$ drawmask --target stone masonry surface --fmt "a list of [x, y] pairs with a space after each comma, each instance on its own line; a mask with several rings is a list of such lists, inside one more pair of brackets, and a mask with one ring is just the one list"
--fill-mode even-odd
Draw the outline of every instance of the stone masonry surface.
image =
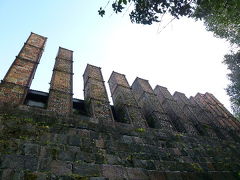
[[[45, 43], [46, 43], [46, 38], [42, 36], [32, 33], [31, 34], [13, 63], [9, 69], [3, 80], [3, 81], [0, 86], [0, 95], [1, 93], [0, 99], [2, 102], [6, 102], [14, 104], [18, 104], [23, 103], [24, 100], [26, 96], [28, 90], [30, 86], [35, 73], [36, 69], [41, 57]], [[8, 95], [11, 94], [11, 96]]]
[[48, 99], [46, 106], [36, 107], [30, 106], [24, 103], [32, 80], [42, 53], [47, 38], [32, 33], [28, 39], [0, 85], [0, 180], [7, 180], [196, 180], [235, 180], [240, 179], [240, 124], [228, 110], [210, 93], [201, 94], [188, 98], [182, 92], [175, 92], [173, 97], [166, 88], [158, 85], [153, 90], [148, 81], [138, 77], [130, 87], [124, 74], [113, 72], [109, 80], [110, 90], [113, 98], [114, 106], [110, 106], [104, 80], [102, 76], [101, 68], [88, 64], [83, 76], [84, 82], [84, 106], [87, 111], [84, 115], [73, 109], [72, 86], [72, 72], [73, 52], [63, 48], [59, 48], [54, 67], [49, 93], [44, 93]]
[[140, 128], [142, 127], [143, 128], [147, 127], [147, 123], [141, 112], [140, 108], [137, 103], [125, 76], [116, 72], [113, 72], [109, 80], [109, 84], [113, 100], [115, 106], [115, 110], [120, 121], [131, 124], [135, 126]]
[[65, 49], [60, 47], [56, 58], [51, 81], [49, 96], [48, 106], [48, 110], [61, 113], [64, 114], [71, 113], [72, 109], [72, 98], [73, 94], [72, 91], [73, 87], [72, 86], [73, 70], [72, 66], [73, 60], [73, 51]]

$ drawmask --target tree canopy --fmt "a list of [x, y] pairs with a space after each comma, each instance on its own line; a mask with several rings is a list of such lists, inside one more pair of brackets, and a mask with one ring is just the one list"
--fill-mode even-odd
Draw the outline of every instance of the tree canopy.
[[240, 1], [238, 0], [202, 0], [198, 5], [193, 15], [194, 18], [203, 20], [208, 31], [213, 31], [214, 35], [218, 37], [227, 39], [229, 41], [233, 44], [240, 45]]
[[231, 82], [231, 84], [226, 89], [232, 103], [232, 109], [239, 119], [240, 117], [240, 51], [239, 51], [236, 53], [232, 52], [231, 54], [225, 55], [224, 60], [224, 62], [227, 66], [230, 71], [230, 72], [228, 75], [229, 79]]
[[[158, 17], [162, 14], [168, 13], [172, 15], [174, 17], [178, 18], [182, 16], [190, 16], [193, 14], [197, 0], [117, 0], [112, 2], [112, 8], [115, 13], [120, 13], [124, 11], [122, 10], [128, 9], [131, 5], [132, 9], [129, 14], [131, 22], [150, 25], [155, 22], [159, 22], [160, 21], [160, 17]], [[105, 13], [105, 9], [101, 7], [99, 11], [98, 12], [102, 17]]]
[[[171, 15], [177, 19], [183, 16], [193, 18], [197, 20], [203, 20], [208, 31], [212, 31], [216, 37], [225, 38], [233, 44], [237, 44], [239, 47], [240, 41], [240, 0], [113, 0], [112, 3], [112, 10], [116, 13], [121, 13], [125, 10], [126, 12], [130, 6], [131, 8], [129, 14], [131, 22], [141, 24], [150, 25], [161, 21], [161, 17], [166, 13]], [[105, 16], [105, 9], [101, 7], [98, 12], [101, 16]], [[108, 2], [109, 5], [110, 0]]]

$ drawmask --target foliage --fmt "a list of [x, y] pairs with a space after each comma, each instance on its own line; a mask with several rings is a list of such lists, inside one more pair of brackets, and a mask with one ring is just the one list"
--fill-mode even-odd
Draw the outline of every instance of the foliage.
[[198, 5], [195, 11], [193, 16], [197, 19], [201, 19], [205, 22], [206, 29], [213, 32], [215, 36], [222, 38], [224, 38], [231, 42], [233, 44], [239, 45], [240, 43], [240, 1], [238, 0], [202, 0]]
[[[112, 8], [115, 13], [119, 13], [123, 12], [124, 9], [128, 10], [131, 5], [133, 9], [129, 14], [131, 21], [135, 23], [146, 24], [150, 25], [154, 22], [159, 22], [160, 20], [159, 15], [167, 13], [171, 14], [173, 17], [178, 18], [182, 16], [190, 16], [193, 14], [197, 1], [198, 0], [117, 0], [112, 2]], [[102, 17], [105, 13], [105, 9], [101, 7], [98, 12]]]
[[[206, 26], [210, 28], [209, 30], [214, 31], [220, 31], [221, 33], [225, 33], [216, 26], [222, 25], [220, 27], [227, 31], [232, 31], [231, 36], [235, 36], [236, 31], [238, 31], [239, 27], [239, 18], [240, 0], [115, 0], [111, 1], [112, 5], [112, 10], [116, 13], [122, 13], [124, 9], [127, 11], [131, 6], [131, 10], [129, 14], [131, 21], [135, 23], [146, 24], [150, 25], [155, 22], [160, 22], [160, 15], [167, 13], [178, 19], [182, 16], [190, 17], [194, 17], [197, 19], [202, 19], [206, 22]], [[98, 10], [99, 15], [103, 17], [105, 14], [105, 8], [100, 7], [99, 12]], [[225, 38], [230, 36], [228, 34], [225, 34]], [[111, 2], [109, 0], [107, 5]]]
[[230, 97], [230, 99], [232, 103], [232, 108], [237, 117], [239, 118], [240, 114], [240, 50], [236, 53], [232, 52], [232, 54], [225, 55], [224, 62], [227, 65], [230, 72], [228, 75], [229, 79], [231, 82], [227, 89], [227, 92]]

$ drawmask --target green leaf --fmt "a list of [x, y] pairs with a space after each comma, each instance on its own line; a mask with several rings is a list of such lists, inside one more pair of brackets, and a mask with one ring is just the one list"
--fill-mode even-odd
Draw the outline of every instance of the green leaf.
[[104, 9], [103, 10], [101, 6], [99, 10], [98, 9], [98, 13], [102, 18], [105, 14], [105, 10]]

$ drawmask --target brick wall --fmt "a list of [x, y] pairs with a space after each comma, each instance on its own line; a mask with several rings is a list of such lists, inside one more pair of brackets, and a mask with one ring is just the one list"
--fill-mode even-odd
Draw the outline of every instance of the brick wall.
[[19, 54], [9, 69], [3, 80], [3, 81], [0, 86], [0, 92], [1, 96], [0, 98], [2, 102], [10, 103], [18, 105], [19, 104], [23, 103], [33, 78], [42, 54], [44, 46], [46, 42], [46, 38], [42, 36], [32, 33], [31, 33], [27, 41], [24, 45]]

